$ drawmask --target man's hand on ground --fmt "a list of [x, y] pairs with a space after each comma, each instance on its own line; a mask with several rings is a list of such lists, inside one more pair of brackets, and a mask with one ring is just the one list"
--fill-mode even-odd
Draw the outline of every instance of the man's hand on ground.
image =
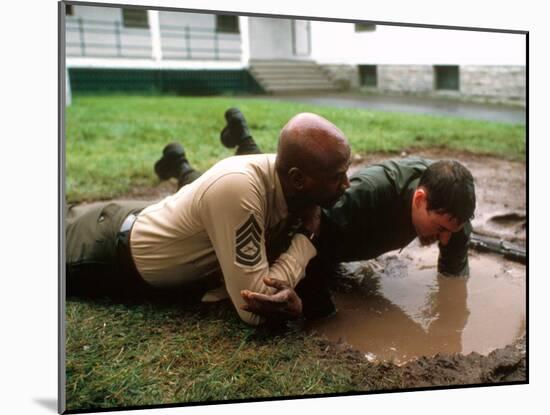
[[292, 287], [285, 282], [277, 279], [266, 277], [263, 282], [268, 286], [273, 287], [278, 291], [274, 294], [270, 295], [257, 293], [247, 290], [241, 290], [241, 297], [245, 300], [246, 304], [242, 305], [241, 309], [269, 318], [278, 318], [293, 319], [301, 316], [302, 312], [302, 302], [300, 298], [296, 293]]

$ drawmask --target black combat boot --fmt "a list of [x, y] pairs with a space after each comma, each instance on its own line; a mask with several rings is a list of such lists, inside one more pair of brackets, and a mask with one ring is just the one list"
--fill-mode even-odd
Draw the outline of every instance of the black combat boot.
[[195, 170], [190, 165], [187, 159], [182, 145], [176, 142], [172, 142], [164, 147], [162, 157], [155, 163], [154, 168], [156, 174], [160, 180], [167, 180], [173, 177], [179, 180], [183, 176]]
[[229, 108], [224, 114], [227, 124], [221, 132], [220, 139], [223, 145], [228, 148], [233, 148], [242, 144], [246, 140], [252, 138], [243, 114], [238, 108]]

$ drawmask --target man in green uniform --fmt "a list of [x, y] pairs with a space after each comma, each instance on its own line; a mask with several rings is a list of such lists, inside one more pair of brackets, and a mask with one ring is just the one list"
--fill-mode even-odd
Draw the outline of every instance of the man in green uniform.
[[330, 314], [335, 311], [327, 287], [327, 280], [334, 274], [338, 263], [372, 259], [382, 254], [397, 249], [402, 249], [418, 237], [421, 244], [428, 245], [435, 242], [439, 243], [438, 273], [448, 276], [464, 276], [468, 274], [468, 249], [471, 226], [470, 221], [475, 209], [475, 192], [473, 178], [470, 172], [457, 161], [443, 160], [435, 162], [418, 158], [408, 158], [388, 161], [364, 167], [350, 177], [350, 187], [332, 208], [323, 210], [318, 255], [310, 263], [306, 271], [307, 276], [296, 289], [303, 302], [303, 311], [306, 316], [318, 317]]

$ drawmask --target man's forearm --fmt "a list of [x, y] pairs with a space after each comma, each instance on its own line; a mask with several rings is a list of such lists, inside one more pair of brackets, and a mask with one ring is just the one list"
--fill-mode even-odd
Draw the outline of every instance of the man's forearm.
[[469, 274], [469, 270], [468, 251], [470, 236], [472, 229], [470, 222], [467, 222], [461, 231], [453, 234], [446, 246], [440, 246], [440, 254], [438, 260], [438, 271], [442, 274], [450, 276], [465, 276]]

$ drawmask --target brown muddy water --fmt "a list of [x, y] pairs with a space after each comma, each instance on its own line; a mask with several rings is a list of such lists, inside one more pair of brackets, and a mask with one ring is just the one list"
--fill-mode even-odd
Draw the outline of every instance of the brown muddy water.
[[524, 334], [526, 329], [526, 270], [524, 265], [505, 260], [500, 256], [470, 251], [470, 276], [466, 278], [454, 278], [438, 275], [436, 268], [438, 249], [436, 245], [429, 247], [419, 246], [416, 241], [400, 252], [394, 252], [381, 256], [377, 260], [345, 264], [342, 269], [334, 299], [338, 311], [335, 316], [310, 323], [307, 330], [324, 336], [333, 342], [346, 343], [364, 353], [366, 358], [372, 361], [390, 361], [401, 364], [419, 356], [432, 356], [438, 353], [458, 353], [467, 354], [474, 351], [484, 355], [512, 343]]

